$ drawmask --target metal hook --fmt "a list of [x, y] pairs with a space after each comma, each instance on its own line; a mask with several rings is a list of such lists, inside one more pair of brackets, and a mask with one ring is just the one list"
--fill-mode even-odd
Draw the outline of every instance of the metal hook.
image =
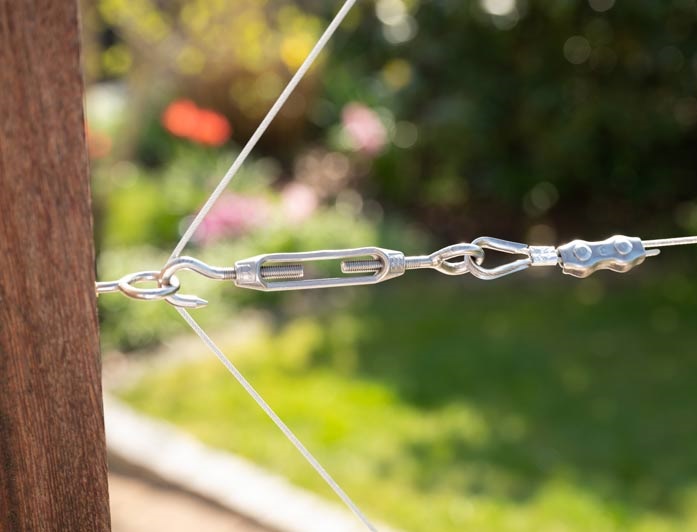
[[[433, 269], [447, 275], [461, 275], [468, 272], [467, 263], [463, 258], [471, 255], [479, 264], [484, 259], [484, 251], [478, 246], [467, 243], [461, 243], [446, 247], [429, 255], [404, 257], [404, 270], [425, 269]], [[381, 260], [374, 259], [372, 260], [348, 260], [341, 262], [342, 273], [368, 273], [381, 271], [385, 266]], [[447, 260], [458, 257], [463, 257], [462, 261], [454, 262]]]
[[[484, 258], [484, 252], [481, 247], [473, 243], [460, 243], [446, 247], [427, 256], [406, 257], [406, 269], [421, 269], [425, 268], [434, 269], [443, 274], [452, 276], [465, 274], [469, 271], [467, 258], [472, 258], [480, 265]], [[447, 260], [463, 256], [463, 260], [456, 262]]]
[[[221, 268], [212, 266], [202, 261], [191, 257], [186, 256], [176, 258], [165, 266], [159, 273], [158, 281], [161, 286], [168, 286], [175, 277], [176, 272], [183, 269], [193, 271], [211, 279], [218, 280], [222, 280], [235, 279], [236, 273], [234, 268]], [[163, 299], [173, 306], [188, 308], [200, 308], [207, 305], [208, 301], [194, 295], [180, 294], [176, 293]]]
[[[192, 257], [184, 256], [173, 260], [164, 267], [159, 274], [159, 282], [161, 286], [168, 286], [172, 279], [176, 279], [175, 273], [181, 269], [193, 271], [213, 280], [233, 280], [240, 286], [238, 271], [241, 267], [241, 262], [236, 263], [234, 267], [219, 267], [213, 266]], [[285, 280], [302, 278], [305, 272], [301, 264], [264, 265], [261, 261], [258, 265], [260, 282], [277, 279]], [[192, 308], [200, 308], [207, 305], [207, 301], [195, 295], [175, 294], [164, 298], [169, 304], [179, 307]]]

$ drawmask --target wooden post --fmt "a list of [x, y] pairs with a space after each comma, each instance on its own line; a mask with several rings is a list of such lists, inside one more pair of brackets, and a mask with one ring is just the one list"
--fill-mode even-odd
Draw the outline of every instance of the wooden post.
[[94, 289], [94, 259], [90, 197], [82, 105], [83, 91], [79, 56], [80, 46], [77, 0], [0, 0], [0, 531], [105, 531], [110, 530], [97, 320]]

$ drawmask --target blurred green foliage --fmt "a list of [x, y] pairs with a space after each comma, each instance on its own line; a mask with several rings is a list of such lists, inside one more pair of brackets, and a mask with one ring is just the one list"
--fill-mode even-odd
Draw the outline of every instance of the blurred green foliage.
[[[362, 23], [339, 37], [323, 80], [328, 101], [339, 104], [357, 98], [390, 109], [397, 120], [414, 123], [418, 130], [418, 142], [408, 149], [393, 149], [380, 158], [370, 179], [382, 197], [403, 208], [413, 207], [434, 231], [460, 237], [482, 231], [502, 231], [519, 238], [531, 224], [543, 222], [563, 233], [605, 235], [614, 232], [697, 231], [697, 158], [697, 6], [690, 0], [616, 2], [595, 0], [462, 2], [457, 0], [409, 1], [407, 5], [417, 31], [413, 39], [391, 46], [384, 40], [386, 26], [372, 16], [372, 4], [363, 4]], [[489, 15], [488, 10], [510, 10], [506, 15]]]
[[[654, 237], [697, 231], [697, 8], [692, 0], [616, 2], [612, 0], [378, 0], [360, 2], [237, 177], [228, 205], [210, 217], [219, 224], [217, 238], [196, 238], [187, 252], [220, 266], [264, 252], [381, 245], [417, 254], [485, 233], [542, 244], [621, 233]], [[424, 272], [381, 288], [265, 295], [182, 274], [182, 286], [212, 302], [195, 316], [203, 326], [224, 329], [247, 308], [262, 308], [273, 317], [267, 331], [249, 336], [238, 354], [240, 365], [282, 416], [363, 506], [408, 530], [585, 531], [669, 532], [696, 529], [694, 397], [695, 283], [679, 273], [652, 280], [648, 263], [637, 276], [598, 276], [588, 280], [528, 281], [481, 286]], [[99, 279], [162, 266], [188, 219], [202, 204], [338, 7], [338, 3], [313, 0], [84, 0], [83, 5], [86, 51], [88, 130], [92, 147]], [[323, 494], [327, 490], [217, 363], [198, 363], [147, 377], [123, 395], [138, 408], [178, 423], [210, 443], [245, 455]], [[104, 346], [126, 350], [148, 347], [184, 330], [185, 325], [166, 303], [140, 303], [114, 294], [99, 298]], [[162, 118], [173, 102], [185, 99], [228, 118], [233, 140], [219, 149], [180, 137]], [[694, 253], [674, 251], [670, 272], [694, 270]], [[234, 225], [228, 217], [248, 206], [261, 222]]]
[[[238, 340], [226, 349], [257, 389], [358, 503], [372, 514], [407, 530], [527, 532], [564, 531], [680, 532], [697, 528], [695, 477], [697, 473], [694, 378], [697, 363], [694, 356], [697, 284], [678, 274], [659, 281], [633, 276], [606, 286], [600, 278], [552, 283], [546, 278], [526, 285], [510, 281], [494, 286], [450, 279], [435, 283], [426, 273], [414, 276], [407, 291], [395, 282], [361, 294], [353, 306], [329, 314], [306, 312], [284, 324]], [[218, 362], [206, 359], [149, 375], [121, 395], [134, 406], [150, 414], [170, 420], [214, 446], [240, 453], [331, 498], [328, 489]], [[453, 292], [452, 282], [466, 284]]]
[[[178, 143], [175, 157], [165, 166], [149, 169], [129, 162], [101, 163], [95, 173], [94, 202], [98, 207], [99, 238], [98, 275], [100, 279], [116, 279], [128, 272], [158, 268], [166, 262], [177, 235], [180, 221], [195, 210], [203, 200], [211, 181], [225, 172], [235, 154], [216, 155]], [[421, 250], [429, 240], [425, 235], [397, 220], [378, 224], [361, 214], [360, 207], [340, 196], [327, 205], [319, 205], [305, 221], [294, 223], [287, 219], [283, 192], [269, 185], [277, 178], [278, 167], [270, 159], [249, 162], [239, 176], [240, 184], [235, 197], [260, 199], [268, 203], [269, 213], [262, 223], [239, 234], [196, 245], [195, 256], [213, 265], [229, 265], [240, 259], [263, 253], [317, 249], [358, 247], [378, 242], [401, 249]], [[99, 299], [103, 346], [128, 350], [149, 347], [170, 335], [185, 330], [185, 324], [169, 306], [161, 302], [142, 302], [107, 294]], [[202, 277], [184, 272], [181, 276], [187, 292], [193, 292], [209, 301], [216, 312], [199, 313], [205, 326], [220, 325], [243, 306], [277, 307], [286, 296], [230, 288], [233, 284], [213, 282]], [[283, 305], [275, 311], [283, 314]]]
[[[697, 8], [692, 0], [616, 2], [612, 0], [566, 0], [558, 2], [499, 0], [464, 2], [453, 0], [379, 0], [359, 3], [335, 39], [321, 66], [308, 79], [268, 134], [262, 149], [279, 157], [287, 169], [308, 141], [333, 145], [342, 110], [349, 102], [360, 101], [381, 112], [393, 143], [368, 167], [356, 172], [362, 192], [423, 222], [433, 232], [449, 239], [502, 231], [510, 238], [522, 238], [532, 226], [554, 228], [541, 234], [603, 236], [615, 232], [697, 231], [697, 191], [695, 147], [697, 140]], [[278, 2], [191, 0], [163, 4], [125, 0], [98, 0], [87, 11], [92, 34], [110, 35], [101, 55], [90, 53], [93, 76], [125, 76], [149, 107], [161, 105], [163, 95], [188, 95], [229, 115], [241, 142], [247, 136], [307, 51], [336, 6], [314, 1]]]
[[[298, 182], [313, 186], [325, 209], [352, 202], [361, 204], [350, 223], [338, 212], [334, 231], [321, 231], [327, 220], [314, 221], [293, 239], [298, 249], [356, 244], [395, 245], [384, 240], [343, 238], [348, 228], [374, 226], [371, 235], [380, 234], [382, 220], [408, 220], [441, 241], [462, 241], [483, 233], [540, 243], [554, 243], [570, 237], [601, 238], [617, 232], [651, 237], [697, 231], [697, 136], [697, 7], [688, 0], [621, 2], [610, 0], [482, 0], [474, 3], [451, 0], [379, 0], [358, 3], [315, 69], [268, 132], [258, 150], [259, 167], [252, 161], [235, 182], [272, 202], [283, 183]], [[174, 138], [161, 124], [162, 111], [174, 98], [187, 97], [225, 113], [232, 122], [234, 143], [243, 143], [307, 51], [336, 6], [314, 1], [184, 0], [166, 3], [126, 0], [84, 1], [88, 72], [91, 79], [112, 82], [94, 85], [88, 96], [89, 126], [108, 136], [110, 152], [94, 162], [98, 246], [124, 256], [127, 246], [155, 246], [163, 257], [176, 240], [186, 217], [194, 213], [233, 159], [230, 152]], [[381, 122], [388, 140], [366, 155], [347, 142], [346, 109], [358, 102]], [[279, 228], [282, 249], [295, 230], [282, 223], [266, 229], [268, 235]], [[257, 252], [276, 251], [256, 232], [249, 236]], [[396, 240], [409, 243], [406, 234]]]

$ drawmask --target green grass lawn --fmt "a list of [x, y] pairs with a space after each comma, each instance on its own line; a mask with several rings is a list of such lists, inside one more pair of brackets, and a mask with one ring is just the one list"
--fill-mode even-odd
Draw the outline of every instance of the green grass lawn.
[[[373, 516], [413, 531], [594, 531], [697, 531], [697, 284], [680, 275], [657, 281], [644, 272], [627, 275], [599, 274], [585, 281], [566, 278], [535, 279], [531, 274], [493, 283], [442, 278], [425, 271], [377, 288], [357, 288], [357, 303], [324, 313], [302, 311], [263, 334], [250, 337], [244, 347], [230, 354], [257, 389], [363, 509]], [[147, 413], [171, 421], [210, 444], [245, 456], [309, 488], [332, 498], [323, 483], [217, 361], [212, 359], [149, 375], [122, 395], [130, 404]]]

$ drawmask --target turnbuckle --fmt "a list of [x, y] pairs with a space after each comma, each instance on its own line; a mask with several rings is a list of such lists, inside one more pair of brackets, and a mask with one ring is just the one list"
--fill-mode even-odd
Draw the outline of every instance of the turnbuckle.
[[[178, 293], [179, 281], [175, 274], [182, 270], [191, 270], [213, 280], [231, 280], [237, 287], [269, 292], [367, 285], [376, 284], [403, 275], [407, 270], [420, 269], [433, 269], [447, 275], [461, 275], [468, 272], [467, 259], [473, 258], [473, 264], [484, 259], [484, 252], [478, 245], [463, 243], [444, 248], [430, 255], [418, 256], [405, 256], [403, 252], [375, 247], [304, 252], [264, 254], [238, 261], [231, 267], [215, 267], [192, 257], [179, 257], [172, 260], [159, 272], [150, 271], [131, 274], [117, 281], [97, 283], [97, 294], [118, 291], [132, 298], [146, 300], [163, 299], [174, 306], [190, 308], [199, 308], [206, 305], [207, 301], [197, 296]], [[308, 277], [305, 264], [341, 260], [341, 277]], [[156, 281], [158, 288], [140, 288], [134, 285], [144, 281]], [[459, 261], [453, 261], [459, 257], [463, 258]]]

